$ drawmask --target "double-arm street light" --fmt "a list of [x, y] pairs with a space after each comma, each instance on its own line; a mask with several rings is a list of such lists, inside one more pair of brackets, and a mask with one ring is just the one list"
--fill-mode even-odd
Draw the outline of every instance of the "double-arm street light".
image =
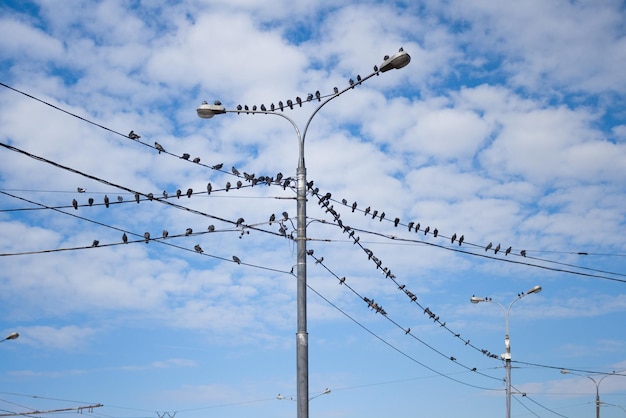
[[501, 307], [505, 315], [506, 328], [505, 341], [505, 353], [501, 356], [505, 360], [506, 378], [506, 418], [510, 418], [511, 414], [511, 357], [509, 333], [509, 314], [513, 305], [519, 300], [530, 294], [537, 293], [543, 289], [538, 285], [530, 289], [526, 293], [522, 292], [509, 304], [508, 309], [498, 302], [486, 297], [485, 298], [473, 296], [470, 298], [470, 302], [476, 304], [482, 302], [489, 302], [494, 303]]
[[0, 342], [3, 342], [7, 340], [14, 340], [18, 338], [19, 337], [19, 333], [17, 332], [12, 332], [4, 338], [0, 340]]
[[266, 114], [279, 116], [289, 121], [295, 130], [299, 143], [296, 190], [297, 194], [297, 234], [296, 238], [297, 248], [297, 323], [296, 344], [297, 376], [297, 418], [308, 418], [308, 341], [306, 311], [306, 238], [306, 189], [307, 185], [304, 152], [304, 143], [309, 126], [313, 118], [323, 106], [332, 100], [372, 77], [393, 69], [401, 69], [410, 63], [410, 56], [401, 48], [399, 52], [391, 56], [385, 56], [382, 65], [374, 67], [374, 72], [363, 78], [358, 77], [356, 82], [351, 80], [350, 85], [342, 90], [335, 89], [334, 94], [321, 101], [320, 94], [316, 93], [317, 99], [321, 102], [314, 110], [308, 119], [302, 134], [296, 123], [282, 112], [275, 111], [274, 107], [269, 111], [263, 105], [260, 110], [242, 110], [240, 106], [235, 110], [227, 110], [218, 100], [211, 105], [204, 101], [197, 109], [197, 113], [200, 118], [209, 119], [216, 115], [227, 113]]
[[601, 403], [600, 399], [599, 388], [600, 384], [606, 377], [616, 375], [621, 375], [625, 370], [617, 372], [613, 372], [605, 375], [598, 379], [597, 380], [590, 376], [591, 375], [580, 374], [570, 371], [566, 369], [561, 369], [561, 374], [571, 374], [588, 378], [593, 382], [596, 388], [596, 397], [595, 401], [596, 411], [596, 418], [600, 418], [600, 409]]

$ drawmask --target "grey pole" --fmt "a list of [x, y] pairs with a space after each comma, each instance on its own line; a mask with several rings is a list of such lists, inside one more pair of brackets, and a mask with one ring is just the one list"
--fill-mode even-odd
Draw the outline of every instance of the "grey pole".
[[307, 253], [306, 200], [307, 186], [304, 146], [307, 131], [312, 120], [321, 108], [332, 100], [372, 77], [389, 70], [402, 68], [410, 63], [410, 56], [400, 48], [400, 51], [390, 57], [386, 55], [380, 68], [375, 67], [374, 72], [340, 91], [335, 93], [327, 98], [312, 112], [301, 135], [298, 125], [290, 118], [282, 113], [264, 110], [226, 110], [219, 101], [212, 105], [204, 102], [197, 108], [198, 117], [209, 119], [218, 114], [229, 113], [240, 113], [253, 114], [257, 113], [277, 115], [289, 121], [295, 129], [299, 144], [298, 164], [296, 173], [297, 219], [296, 231], [297, 257], [297, 328], [296, 337], [297, 407], [297, 418], [309, 418], [308, 361], [307, 302]]
[[512, 307], [517, 301], [530, 294], [540, 292], [543, 288], [537, 285], [527, 291], [526, 293], [522, 292], [509, 304], [508, 309], [498, 302], [490, 298], [485, 298], [473, 296], [469, 299], [471, 303], [489, 302], [497, 304], [503, 311], [505, 315], [505, 352], [502, 356], [505, 362], [506, 378], [505, 386], [506, 400], [506, 418], [511, 418], [511, 356], [509, 332], [509, 315]]

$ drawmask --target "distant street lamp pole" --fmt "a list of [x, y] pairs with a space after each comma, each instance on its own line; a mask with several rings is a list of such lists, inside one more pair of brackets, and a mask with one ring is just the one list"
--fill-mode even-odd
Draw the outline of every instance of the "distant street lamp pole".
[[19, 337], [19, 333], [17, 332], [12, 332], [4, 338], [0, 340], [0, 342], [3, 342], [7, 340], [14, 340], [18, 338]]
[[[351, 80], [350, 86], [340, 91], [336, 89], [334, 94], [322, 101], [312, 113], [309, 118], [302, 134], [297, 124], [289, 117], [272, 109], [252, 110], [248, 109], [226, 110], [218, 100], [211, 105], [204, 101], [197, 109], [197, 113], [200, 118], [209, 119], [216, 115], [227, 113], [268, 114], [279, 116], [289, 121], [295, 130], [299, 143], [296, 190], [297, 194], [297, 320], [296, 346], [297, 368], [297, 418], [308, 418], [308, 342], [306, 308], [306, 292], [307, 288], [306, 279], [306, 237], [306, 192], [307, 186], [304, 153], [304, 143], [309, 126], [313, 118], [322, 107], [330, 101], [372, 77], [386, 71], [403, 68], [410, 63], [410, 56], [401, 48], [399, 52], [391, 56], [385, 56], [380, 68], [375, 66], [373, 73], [355, 82]], [[319, 93], [316, 98], [321, 101]]]
[[619, 374], [624, 371], [610, 373], [603, 376], [597, 380], [592, 377], [588, 375], [580, 374], [570, 371], [566, 369], [561, 369], [561, 374], [571, 374], [588, 378], [593, 382], [596, 388], [596, 397], [595, 401], [596, 409], [596, 418], [600, 418], [600, 408], [601, 404], [599, 392], [599, 388], [600, 384], [606, 377]]
[[505, 314], [506, 331], [505, 338], [505, 353], [501, 356], [505, 360], [506, 378], [506, 418], [510, 418], [511, 414], [511, 357], [509, 333], [509, 314], [513, 305], [519, 300], [530, 294], [538, 293], [542, 290], [541, 286], [537, 285], [525, 292], [520, 293], [509, 305], [507, 310], [502, 304], [487, 297], [483, 298], [474, 296], [470, 297], [470, 302], [476, 304], [482, 302], [489, 302], [494, 303], [501, 307], [501, 308]]

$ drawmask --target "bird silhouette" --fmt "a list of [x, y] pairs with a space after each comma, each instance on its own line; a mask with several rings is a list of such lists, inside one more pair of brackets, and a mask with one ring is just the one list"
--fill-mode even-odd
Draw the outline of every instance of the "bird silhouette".
[[495, 248], [494, 250], [494, 254], [497, 254], [501, 247], [499, 243]]
[[321, 101], [321, 94], [319, 90], [318, 89], [315, 93], [315, 97], [316, 97], [318, 101]]
[[90, 197], [89, 199], [88, 197], [88, 205], [91, 206], [93, 205], [94, 201], [94, 199]]
[[299, 106], [302, 107], [302, 99], [300, 97], [296, 97], [296, 101]]
[[438, 235], [438, 230], [436, 227], [433, 231], [434, 238], [435, 237], [439, 236]]
[[421, 226], [419, 222], [415, 225], [415, 229], [416, 233], [419, 232], [420, 228], [420, 226]]
[[236, 226], [240, 226], [241, 225], [245, 222], [243, 218], [241, 217], [239, 218], [238, 218], [236, 222]]
[[493, 245], [491, 241], [485, 248], [485, 251], [487, 251], [492, 248]]
[[160, 155], [161, 152], [165, 152], [165, 150], [162, 145], [161, 145], [157, 142], [155, 142], [155, 147], [158, 151]]
[[[236, 108], [238, 111], [241, 111], [243, 108], [239, 103]], [[238, 114], [241, 112], [237, 112]]]
[[232, 173], [236, 176], [240, 176], [240, 172], [236, 169], [237, 168], [233, 166], [231, 169]]
[[200, 163], [200, 159], [201, 160], [199, 157], [195, 157], [193, 160], [194, 163]]
[[226, 185], [225, 189], [227, 193], [229, 191], [231, 187], [231, 183], [229, 182], [227, 182]]
[[240, 264], [241, 264], [241, 261], [238, 257], [233, 255], [232, 258], [235, 263]]
[[188, 236], [192, 234], [193, 232], [192, 228], [187, 228], [185, 232], [185, 236]]
[[275, 106], [273, 102], [272, 104], [271, 102], [270, 109], [272, 112], [275, 111]]
[[148, 196], [148, 199], [152, 201], [154, 198], [154, 197], [153, 193], [148, 193], [147, 198]]
[[138, 192], [135, 192], [135, 196], [134, 194], [136, 202], [139, 204], [140, 200], [140, 196]]
[[133, 140], [141, 138], [139, 135], [134, 132], [134, 130], [131, 130], [128, 135], [128, 137], [131, 139], [135, 139]]
[[374, 210], [372, 213], [372, 219], [375, 219], [378, 213], [378, 210]]
[[282, 101], [279, 101], [278, 104], [280, 110], [283, 111], [284, 109], [284, 105]]
[[352, 211], [353, 213], [357, 207], [357, 202], [355, 202], [357, 201], [353, 202], [352, 207], [351, 205]]
[[223, 163], [218, 163], [220, 164], [217, 164], [211, 167], [212, 169], [217, 170], [221, 170], [222, 166], [223, 168]]
[[76, 199], [73, 199], [72, 201], [72, 205], [75, 210], [77, 210], [78, 206], [78, 203]]
[[252, 109], [253, 111], [257, 111], [257, 106], [255, 105], [253, 105]]
[[374, 72], [378, 73], [379, 71], [378, 66], [377, 68], [377, 64], [376, 66], [375, 64], [373, 68]]
[[288, 105], [290, 109], [293, 109], [293, 103], [291, 99], [288, 99], [287, 101], [287, 105]]
[[400, 219], [396, 217], [394, 220], [394, 226], [397, 227], [400, 221]]
[[177, 199], [178, 198], [180, 198], [182, 194], [182, 193], [181, 189], [177, 189], [176, 192]]
[[267, 109], [265, 105], [263, 104], [262, 103], [260, 107], [261, 111], [265, 112]]
[[215, 226], [213, 225], [209, 225], [208, 230], [210, 232], [214, 232], [215, 230]]
[[164, 229], [162, 232], [162, 236], [164, 239], [168, 237], [169, 233], [168, 231]]
[[210, 196], [212, 190], [212, 186], [210, 182], [208, 183], [207, 184], [207, 192]]
[[271, 214], [269, 220], [269, 224], [271, 225], [275, 220], [275, 214]]
[[194, 246], [194, 250], [199, 253], [203, 253], [203, 251], [201, 247], [199, 247], [201, 246], [197, 244]]
[[[123, 197], [118, 195], [117, 197], [117, 201], [120, 203], [123, 202]], [[166, 195], [165, 197], [167, 197]]]
[[378, 221], [382, 222], [382, 220], [383, 220], [385, 216], [385, 212], [382, 212], [380, 215], [380, 220]]
[[520, 255], [523, 255], [521, 256], [526, 257], [526, 250], [522, 250], [521, 252], [520, 250]]
[[349, 83], [351, 87], [352, 86], [353, 88], [354, 84], [355, 84], [353, 79], [349, 79]]
[[242, 187], [243, 183], [241, 181], [237, 181], [236, 186], [237, 189], [240, 189]]
[[424, 231], [424, 235], [428, 234], [429, 230], [430, 232], [430, 228], [431, 227], [427, 226]]
[[128, 242], [128, 238], [125, 232], [124, 232], [122, 236], [122, 240], [124, 244], [127, 244]]
[[451, 243], [454, 243], [457, 237], [457, 235], [458, 234], [454, 233], [451, 238]]
[[357, 76], [357, 81], [360, 82], [362, 81], [362, 79], [360, 75], [358, 73]]
[[99, 245], [99, 241], [98, 240], [94, 240], [92, 244], [92, 247], [97, 247]]
[[464, 235], [461, 235], [461, 236], [458, 241], [459, 245], [460, 247], [464, 241]]
[[190, 156], [191, 155], [187, 153], [183, 153], [181, 157], [180, 158], [182, 159], [189, 160]]
[[110, 201], [107, 195], [105, 195], [104, 198], [104, 203], [107, 209], [108, 208], [109, 208]]
[[145, 232], [144, 235], [145, 243], [148, 243], [150, 239], [150, 234], [149, 232]]
[[413, 227], [414, 223], [415, 222], [411, 221], [408, 224], [408, 231], [411, 231], [412, 227]]
[[193, 192], [194, 191], [190, 188], [189, 187], [186, 193], [187, 197], [190, 198], [192, 196]]
[[505, 252], [505, 256], [507, 256], [511, 253], [512, 249], [511, 245], [510, 247], [507, 248]]
[[289, 218], [289, 216], [287, 212], [285, 210], [282, 214], [284, 220], [288, 220]]
[[339, 91], [338, 87], [335, 87], [333, 88], [334, 94], [338, 94], [339, 92]]

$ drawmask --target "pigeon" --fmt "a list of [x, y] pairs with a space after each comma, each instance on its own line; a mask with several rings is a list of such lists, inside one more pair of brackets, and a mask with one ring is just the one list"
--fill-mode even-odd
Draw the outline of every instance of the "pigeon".
[[378, 73], [379, 71], [378, 66], [377, 68], [377, 64], [376, 66], [375, 64], [373, 68], [374, 72]]
[[232, 173], [237, 176], [240, 176], [240, 172], [233, 166], [231, 169]]
[[162, 236], [163, 238], [167, 238], [169, 234], [169, 232], [168, 231], [164, 229], [162, 232]]
[[193, 231], [192, 232], [192, 228], [187, 228], [185, 232], [185, 236], [187, 236], [191, 235]]
[[221, 170], [222, 166], [223, 168], [223, 163], [219, 163], [219, 164], [212, 166], [211, 168], [215, 170]]
[[315, 97], [319, 100], [317, 101], [321, 101], [321, 94], [319, 90], [315, 92]]
[[183, 153], [181, 157], [180, 158], [182, 159], [189, 160], [190, 156], [191, 155], [187, 153]]
[[181, 194], [182, 196], [182, 192], [179, 188], [178, 190], [177, 188], [176, 193], [177, 198], [180, 198]]
[[[117, 197], [117, 201], [120, 203], [123, 202], [123, 197], [118, 195]], [[166, 195], [165, 197], [167, 197]]]
[[[238, 111], [241, 111], [242, 109], [242, 107], [239, 103], [236, 108], [237, 108]], [[240, 113], [238, 112], [237, 112], [238, 114]]]
[[521, 250], [520, 253], [521, 256], [526, 257], [526, 250]]
[[291, 99], [288, 99], [287, 102], [287, 104], [290, 108], [291, 109], [293, 110], [293, 103]]
[[499, 243], [494, 250], [494, 254], [497, 254], [501, 247]]
[[243, 218], [239, 217], [241, 218], [238, 218], [236, 222], [236, 226], [239, 226], [245, 222]]
[[300, 97], [296, 97], [296, 101], [299, 106], [302, 107], [302, 99]]
[[492, 248], [493, 245], [491, 241], [485, 248], [485, 251], [487, 251]]
[[92, 247], [97, 247], [99, 245], [99, 241], [98, 240], [94, 240], [92, 244]]
[[94, 199], [90, 197], [88, 200], [89, 207], [90, 206], [92, 206], [94, 202]]
[[134, 130], [131, 130], [128, 135], [129, 138], [134, 140], [137, 139], [142, 138], [139, 135], [134, 132]]
[[257, 107], [258, 106], [254, 105], [253, 104], [252, 111], [257, 111]]
[[123, 233], [122, 238], [123, 243], [126, 244], [128, 243], [128, 238], [126, 234], [127, 233]]
[[211, 190], [213, 190], [213, 185], [212, 187], [211, 183], [207, 183], [206, 188], [206, 190], [207, 194], [211, 194]]
[[364, 215], [367, 216], [371, 210], [371, 207], [368, 206], [364, 211]]
[[354, 86], [354, 80], [353, 79], [349, 79], [349, 82], [350, 86]]
[[162, 196], [163, 194], [163, 197], [167, 199], [168, 198], [168, 194], [167, 191], [163, 191]]
[[84, 188], [78, 187], [77, 190], [78, 193], [85, 193], [86, 190]]
[[263, 112], [267, 111], [267, 109], [265, 105], [263, 104], [261, 104], [260, 108], [262, 112], [263, 110]]
[[451, 238], [451, 243], [454, 243], [457, 237], [457, 235], [458, 234], [454, 233]]
[[380, 216], [380, 222], [382, 222], [382, 220], [383, 220], [385, 216], [385, 212], [382, 212]]
[[236, 186], [237, 189], [240, 189], [242, 187], [243, 183], [241, 181], [237, 181]]
[[281, 111], [283, 111], [284, 107], [283, 102], [281, 101], [279, 101], [278, 104]]
[[394, 220], [394, 226], [397, 227], [400, 221], [400, 219], [396, 217]]
[[269, 224], [271, 225], [275, 220], [275, 214], [271, 214], [269, 220]]
[[209, 225], [208, 230], [210, 232], [214, 232], [215, 230], [215, 226], [213, 225]]
[[355, 202], [357, 201], [353, 202], [352, 207], [351, 205], [352, 211], [353, 213], [356, 210], [357, 206], [357, 202]]
[[246, 110], [246, 113], [248, 113], [249, 109], [248, 105], [244, 105], [244, 109]]
[[362, 81], [362, 79], [360, 75], [358, 73], [357, 76], [357, 80], [358, 82]]
[[106, 194], [104, 197], [104, 203], [107, 208], [109, 208], [109, 206], [110, 202], [108, 197]]
[[139, 204], [140, 200], [140, 196], [139, 193], [136, 192], [135, 195], [135, 199], [138, 204]]
[[372, 213], [372, 219], [375, 219], [378, 213], [378, 210], [374, 210]]
[[511, 245], [510, 247], [507, 248], [505, 252], [506, 257], [507, 256], [511, 253], [512, 249]]
[[307, 96], [307, 101], [309, 102], [313, 100], [313, 94], [311, 93], [310, 92]]
[[424, 231], [424, 235], [428, 234], [429, 230], [430, 232], [430, 228], [431, 227], [427, 226]]
[[289, 218], [289, 216], [287, 212], [286, 211], [282, 213], [283, 217], [284, 220], [288, 220]]
[[149, 232], [145, 232], [144, 235], [145, 243], [148, 243], [150, 239], [150, 234]]
[[155, 142], [155, 147], [158, 151], [160, 155], [161, 152], [165, 152], [165, 151], [162, 145], [161, 145], [157, 142]]
[[273, 102], [272, 104], [271, 102], [270, 109], [272, 112], [275, 111], [275, 106]]
[[203, 253], [203, 251], [201, 247], [199, 246], [201, 245], [196, 244], [194, 247], [195, 251], [199, 253]]
[[339, 91], [338, 87], [334, 87], [333, 92], [334, 90], [334, 94], [338, 94], [339, 92]]
[[201, 160], [199, 157], [195, 157], [193, 160], [194, 163], [200, 163], [200, 159]]
[[190, 198], [193, 193], [193, 190], [190, 188], [189, 187], [186, 193], [187, 197]]
[[464, 241], [464, 235], [461, 235], [461, 236], [458, 241], [459, 242], [459, 246], [461, 246]]
[[77, 210], [78, 206], [78, 203], [76, 199], [73, 199], [72, 201], [72, 205], [75, 210]]
[[438, 230], [436, 227], [433, 231], [434, 238], [435, 237], [439, 236], [438, 235]]
[[227, 182], [226, 185], [225, 189], [227, 193], [229, 191], [231, 187], [231, 183], [229, 182]]
[[241, 260], [236, 256], [232, 256], [233, 261], [237, 263], [237, 264], [241, 264]]

